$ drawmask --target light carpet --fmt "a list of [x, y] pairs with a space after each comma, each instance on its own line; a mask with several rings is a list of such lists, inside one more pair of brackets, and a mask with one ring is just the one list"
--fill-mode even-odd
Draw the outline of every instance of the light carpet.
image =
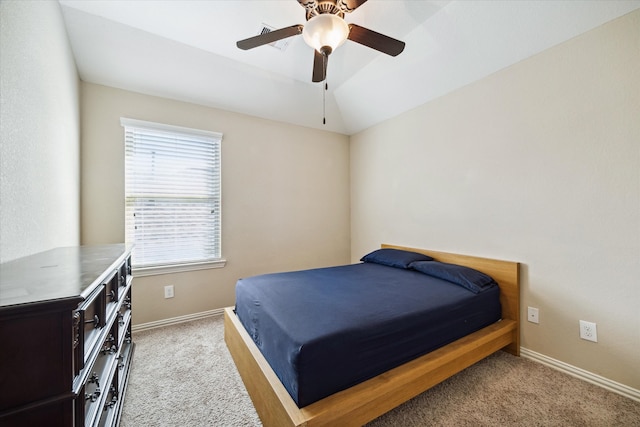
[[[617, 426], [640, 427], [640, 403], [616, 394], [533, 361], [502, 352], [498, 352], [368, 424], [369, 427], [408, 426], [585, 426], [602, 427]], [[136, 348], [121, 420], [121, 427], [162, 426], [262, 426], [224, 342], [222, 315], [205, 319], [134, 333]]]

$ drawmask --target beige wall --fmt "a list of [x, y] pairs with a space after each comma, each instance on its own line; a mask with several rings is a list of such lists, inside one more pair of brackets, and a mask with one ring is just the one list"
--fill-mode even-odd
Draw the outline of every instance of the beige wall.
[[79, 102], [79, 80], [64, 26], [59, 4], [55, 2], [4, 1], [0, 2], [0, 230], [0, 263], [60, 246], [70, 246], [79, 244], [79, 127], [80, 123]]
[[[289, 125], [181, 102], [148, 96], [92, 84], [82, 83], [82, 244], [119, 242], [124, 240], [124, 143], [120, 117], [125, 117], [213, 131], [223, 133], [222, 152], [222, 184], [223, 256], [227, 261], [226, 267], [201, 271], [135, 278], [134, 283], [134, 323], [139, 324], [216, 309], [234, 304], [234, 286], [238, 278], [261, 273], [317, 267], [349, 263], [350, 244], [349, 213], [349, 155], [348, 136]], [[163, 286], [175, 284], [175, 299], [163, 299]]]
[[[83, 244], [123, 241], [123, 162], [121, 116], [223, 132], [223, 250], [228, 262], [226, 268], [135, 279], [135, 323], [144, 323], [231, 305], [236, 278], [258, 273], [348, 263], [350, 236], [352, 261], [383, 242], [402, 244], [522, 261], [522, 319], [528, 305], [540, 308], [540, 325], [524, 322], [522, 344], [530, 349], [640, 390], [640, 286], [640, 87], [637, 76], [640, 65], [640, 12], [633, 13], [442, 98], [352, 137], [350, 154], [347, 137], [89, 84], [82, 84], [82, 160], [79, 153], [78, 79], [57, 2], [0, 1], [0, 142], [0, 262], [54, 247], [78, 244], [81, 226]], [[599, 342], [595, 344], [578, 339], [578, 319], [597, 322]], [[162, 299], [162, 286], [174, 283], [176, 298]], [[79, 213], [79, 163], [82, 167], [82, 219]]]
[[[522, 262], [522, 343], [524, 347], [640, 390], [640, 15], [637, 11], [398, 117], [351, 137], [352, 241], [352, 261], [382, 241]], [[598, 344], [579, 339], [578, 319], [597, 322]], [[540, 309], [539, 325], [526, 321], [527, 305]]]

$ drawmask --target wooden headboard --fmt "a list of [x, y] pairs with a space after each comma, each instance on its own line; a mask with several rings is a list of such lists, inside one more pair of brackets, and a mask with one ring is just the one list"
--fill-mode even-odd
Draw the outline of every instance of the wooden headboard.
[[492, 277], [498, 284], [500, 288], [500, 298], [502, 309], [502, 318], [513, 320], [517, 323], [515, 342], [509, 345], [505, 350], [515, 355], [519, 355], [520, 341], [520, 336], [519, 319], [520, 315], [519, 296], [519, 263], [515, 262], [491, 259], [436, 251], [425, 249], [421, 249], [388, 244], [382, 244], [381, 247], [386, 248], [398, 249], [416, 252], [430, 256], [437, 261], [462, 265], [478, 270]]

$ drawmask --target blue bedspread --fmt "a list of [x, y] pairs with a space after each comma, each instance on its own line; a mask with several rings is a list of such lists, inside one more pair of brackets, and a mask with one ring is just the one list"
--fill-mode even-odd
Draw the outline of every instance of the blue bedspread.
[[239, 280], [236, 286], [236, 314], [295, 402], [302, 407], [398, 366], [499, 320], [501, 315], [498, 286], [493, 285], [476, 294], [458, 285], [414, 271], [368, 263], [263, 275]]

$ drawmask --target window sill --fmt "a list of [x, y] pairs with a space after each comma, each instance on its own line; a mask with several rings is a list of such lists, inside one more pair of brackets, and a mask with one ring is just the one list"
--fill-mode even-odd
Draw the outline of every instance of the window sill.
[[139, 277], [159, 275], [165, 274], [185, 272], [209, 269], [222, 268], [226, 265], [226, 259], [221, 259], [219, 260], [196, 263], [167, 265], [148, 267], [133, 267], [132, 272], [134, 277]]

